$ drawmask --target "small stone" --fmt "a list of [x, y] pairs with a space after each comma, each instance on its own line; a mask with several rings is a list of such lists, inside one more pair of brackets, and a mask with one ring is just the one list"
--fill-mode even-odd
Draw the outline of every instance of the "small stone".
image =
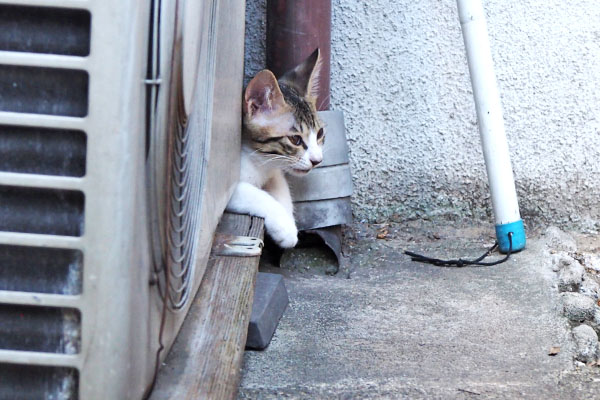
[[577, 262], [574, 258], [568, 255], [568, 253], [564, 252], [558, 252], [552, 255], [552, 267], [553, 271], [557, 272], [562, 269], [576, 262]]
[[587, 322], [597, 333], [600, 333], [600, 308], [595, 308], [593, 318]]
[[583, 277], [585, 271], [582, 265], [575, 261], [566, 265], [559, 271], [558, 286], [559, 292], [577, 292], [581, 284]]
[[583, 263], [585, 267], [594, 271], [599, 272], [600, 272], [600, 256], [593, 254], [587, 253], [583, 255]]
[[576, 346], [576, 359], [584, 363], [596, 361], [596, 356], [598, 349], [598, 337], [595, 331], [590, 326], [582, 324], [573, 329], [573, 335]]
[[584, 275], [584, 277], [579, 288], [579, 293], [583, 294], [594, 299], [594, 300], [598, 300], [600, 291], [600, 285], [595, 279], [595, 278], [589, 275]]
[[576, 322], [582, 322], [586, 320], [593, 320], [596, 307], [595, 301], [591, 298], [579, 293], [566, 292], [561, 295], [563, 306], [564, 315], [571, 321]]
[[549, 350], [547, 354], [550, 356], [554, 356], [560, 353], [561, 348], [559, 347], [561, 346], [552, 346]]
[[559, 271], [561, 267], [560, 262], [560, 257], [557, 255], [553, 255], [552, 257], [552, 261], [551, 263], [553, 272], [557, 272]]
[[561, 251], [572, 252], [576, 250], [577, 246], [575, 241], [572, 237], [555, 226], [551, 226], [546, 230], [544, 235], [546, 239], [546, 244], [549, 248], [554, 250]]

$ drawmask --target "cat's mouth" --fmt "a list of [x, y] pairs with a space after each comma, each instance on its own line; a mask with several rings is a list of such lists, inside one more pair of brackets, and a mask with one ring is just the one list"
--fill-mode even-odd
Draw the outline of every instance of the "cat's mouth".
[[304, 169], [292, 168], [292, 173], [296, 175], [304, 175], [308, 174], [311, 170], [312, 169]]

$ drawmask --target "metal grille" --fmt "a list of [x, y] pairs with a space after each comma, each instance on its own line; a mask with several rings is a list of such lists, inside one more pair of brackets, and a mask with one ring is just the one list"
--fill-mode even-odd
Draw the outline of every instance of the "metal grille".
[[71, 295], [77, 295], [82, 293], [83, 254], [80, 250], [7, 245], [0, 245], [0, 290]]
[[183, 89], [178, 85], [176, 112], [171, 131], [169, 151], [170, 155], [168, 196], [169, 208], [167, 231], [168, 245], [167, 249], [168, 293], [169, 304], [174, 309], [180, 309], [185, 305], [189, 297], [193, 280], [196, 255], [200, 201], [201, 164], [203, 145], [202, 135], [190, 135], [191, 130], [188, 125], [188, 118], [183, 108]]
[[86, 136], [83, 131], [60, 129], [51, 129], [39, 127], [24, 127], [4, 125], [0, 125], [0, 171], [35, 174], [80, 177], [85, 176]]
[[0, 50], [48, 54], [53, 54], [77, 56], [88, 56], [90, 51], [90, 32], [91, 16], [88, 10], [26, 6], [5, 4], [0, 6]]
[[[159, 67], [160, 57], [160, 41], [159, 30], [155, 29], [151, 39], [151, 56], [148, 82], [151, 87], [149, 111], [150, 111], [149, 152], [149, 183], [153, 189], [150, 195], [150, 204], [154, 250], [154, 272], [157, 279], [159, 292], [171, 310], [181, 310], [187, 303], [193, 288], [201, 205], [202, 178], [206, 136], [198, 133], [198, 128], [186, 107], [184, 95], [184, 78], [182, 18], [176, 18], [171, 68], [170, 89], [168, 96], [168, 114], [166, 130], [162, 131], [156, 124], [157, 116], [157, 93], [160, 87], [157, 83], [162, 81]], [[184, 8], [184, 2], [178, 2], [177, 11], [180, 16]], [[194, 101], [192, 97], [190, 110], [193, 110]]]
[[[81, 311], [66, 297], [81, 294], [83, 285], [83, 252], [76, 248], [44, 246], [33, 246], [36, 237], [79, 238], [84, 234], [85, 199], [83, 191], [76, 187], [62, 187], [59, 177], [83, 177], [86, 172], [86, 135], [82, 131], [52, 126], [53, 117], [83, 118], [88, 114], [89, 77], [86, 71], [75, 68], [63, 68], [52, 65], [52, 57], [84, 57], [90, 53], [91, 18], [89, 11], [63, 8], [34, 7], [0, 4], [0, 53], [8, 54], [3, 57], [15, 63], [0, 61], [0, 111], [13, 116], [14, 124], [0, 124], [0, 174], [4, 183], [0, 185], [0, 231], [9, 242], [0, 244], [0, 352], [4, 353], [0, 368], [0, 398], [20, 399], [31, 398], [78, 399], [79, 369], [62, 365], [67, 358], [81, 353]], [[48, 119], [49, 127], [26, 123], [35, 115]], [[49, 358], [56, 361], [36, 365], [40, 359]]]
[[34, 365], [0, 364], [0, 374], [5, 384], [0, 385], [0, 398], [14, 400], [48, 399], [73, 400], [77, 398], [79, 375], [77, 370], [73, 368], [38, 366]]

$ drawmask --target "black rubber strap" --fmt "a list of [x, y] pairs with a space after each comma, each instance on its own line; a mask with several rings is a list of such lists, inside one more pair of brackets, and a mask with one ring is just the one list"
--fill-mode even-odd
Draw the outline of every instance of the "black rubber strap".
[[513, 233], [509, 231], [508, 235], [509, 245], [509, 249], [505, 257], [499, 260], [488, 262], [481, 261], [493, 253], [498, 248], [498, 241], [480, 257], [473, 260], [455, 259], [457, 260], [443, 260], [429, 257], [408, 251], [403, 253], [410, 256], [412, 261], [431, 264], [436, 266], [445, 267], [455, 267], [460, 268], [470, 266], [492, 266], [500, 264], [506, 261], [510, 258], [512, 251], [512, 239]]

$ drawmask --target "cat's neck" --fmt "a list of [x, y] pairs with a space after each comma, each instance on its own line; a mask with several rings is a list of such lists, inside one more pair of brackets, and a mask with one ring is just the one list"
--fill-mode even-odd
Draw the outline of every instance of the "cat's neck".
[[263, 157], [255, 151], [247, 140], [242, 140], [241, 163], [241, 168], [240, 181], [249, 183], [259, 188], [263, 188], [268, 181], [275, 175], [282, 174], [282, 171], [273, 164], [266, 161], [264, 157]]

